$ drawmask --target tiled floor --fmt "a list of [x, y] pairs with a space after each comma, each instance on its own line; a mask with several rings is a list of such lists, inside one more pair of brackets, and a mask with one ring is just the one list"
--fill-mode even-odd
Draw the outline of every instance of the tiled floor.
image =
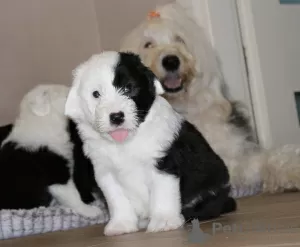
[[[287, 194], [264, 196], [259, 196], [250, 198], [246, 198], [238, 201], [239, 209], [236, 213], [222, 217], [214, 221], [201, 224], [200, 228], [209, 235], [205, 242], [203, 237], [198, 238], [199, 234], [193, 234], [190, 226], [180, 230], [155, 234], [151, 234], [142, 232], [115, 237], [103, 237], [103, 226], [96, 226], [64, 232], [59, 232], [24, 238], [20, 239], [8, 240], [0, 242], [0, 247], [16, 247], [20, 246], [25, 247], [42, 247], [46, 246], [73, 247], [145, 247], [169, 247], [193, 246], [234, 247], [238, 246], [249, 247], [263, 247], [272, 246], [276, 247], [287, 246], [300, 246], [300, 193], [292, 193]], [[196, 235], [196, 243], [192, 243], [191, 240]]]

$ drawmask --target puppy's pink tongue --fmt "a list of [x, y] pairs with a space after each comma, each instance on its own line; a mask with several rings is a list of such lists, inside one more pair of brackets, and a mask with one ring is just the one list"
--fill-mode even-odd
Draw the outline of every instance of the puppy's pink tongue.
[[115, 141], [120, 142], [124, 142], [128, 135], [128, 130], [124, 129], [118, 129], [114, 131], [112, 131], [109, 133], [110, 135]]

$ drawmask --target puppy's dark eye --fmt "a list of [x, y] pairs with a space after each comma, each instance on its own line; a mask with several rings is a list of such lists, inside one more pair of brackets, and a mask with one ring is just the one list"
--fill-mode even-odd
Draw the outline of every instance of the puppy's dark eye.
[[94, 91], [92, 94], [94, 98], [99, 98], [100, 96], [100, 95], [99, 91]]
[[153, 47], [153, 43], [151, 42], [147, 42], [144, 44], [144, 48], [152, 48]]
[[175, 36], [175, 41], [181, 43], [185, 44], [184, 40], [182, 39], [184, 38], [182, 38], [178, 35]]
[[124, 92], [127, 93], [131, 93], [133, 88], [134, 87], [130, 84], [126, 85], [124, 88]]

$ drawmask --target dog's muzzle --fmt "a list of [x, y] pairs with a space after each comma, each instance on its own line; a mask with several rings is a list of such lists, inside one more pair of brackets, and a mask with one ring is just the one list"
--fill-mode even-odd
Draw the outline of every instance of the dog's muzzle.
[[175, 93], [183, 89], [183, 86], [182, 79], [179, 72], [180, 66], [180, 59], [178, 56], [174, 55], [166, 55], [162, 60], [162, 66], [166, 72], [166, 76], [160, 80], [162, 83], [165, 91], [171, 93]]

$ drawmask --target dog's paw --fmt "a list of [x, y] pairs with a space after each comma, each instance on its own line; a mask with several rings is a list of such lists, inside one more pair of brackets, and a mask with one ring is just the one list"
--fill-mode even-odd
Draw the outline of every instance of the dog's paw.
[[184, 222], [184, 218], [180, 215], [171, 215], [167, 216], [163, 216], [155, 217], [151, 218], [150, 222], [147, 229], [147, 232], [157, 232], [174, 230], [179, 228], [183, 226]]
[[86, 205], [83, 205], [79, 208], [76, 209], [76, 212], [81, 215], [88, 218], [95, 218], [102, 215], [104, 216], [104, 212], [98, 207], [96, 206], [90, 205], [84, 204]]
[[128, 233], [136, 232], [139, 230], [138, 227], [137, 221], [133, 220], [115, 220], [113, 219], [109, 221], [104, 230], [104, 235], [109, 236], [113, 236], [120, 235]]

